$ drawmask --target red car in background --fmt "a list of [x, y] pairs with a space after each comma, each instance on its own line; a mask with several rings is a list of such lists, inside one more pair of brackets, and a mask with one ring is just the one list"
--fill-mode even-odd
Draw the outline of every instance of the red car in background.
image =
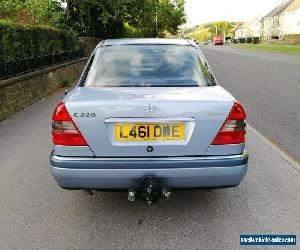
[[213, 39], [213, 44], [216, 45], [223, 45], [224, 43], [224, 37], [222, 36], [215, 36]]

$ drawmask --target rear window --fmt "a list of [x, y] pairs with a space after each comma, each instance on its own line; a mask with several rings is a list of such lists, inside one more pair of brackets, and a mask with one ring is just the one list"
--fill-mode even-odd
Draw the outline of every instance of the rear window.
[[197, 50], [191, 46], [157, 45], [120, 45], [116, 46], [109, 46], [99, 49], [95, 56], [92, 64], [90, 68], [85, 82], [85, 86], [94, 87], [168, 87], [181, 86], [186, 87], [209, 86], [216, 85], [212, 76], [205, 65], [201, 56]]

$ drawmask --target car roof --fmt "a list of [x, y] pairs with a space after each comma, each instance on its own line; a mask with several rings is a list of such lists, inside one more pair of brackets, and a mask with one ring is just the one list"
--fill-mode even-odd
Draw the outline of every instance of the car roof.
[[127, 38], [125, 39], [109, 39], [105, 40], [98, 45], [104, 46], [123, 45], [183, 45], [187, 46], [192, 44], [187, 40], [181, 39], [174, 39], [154, 38]]

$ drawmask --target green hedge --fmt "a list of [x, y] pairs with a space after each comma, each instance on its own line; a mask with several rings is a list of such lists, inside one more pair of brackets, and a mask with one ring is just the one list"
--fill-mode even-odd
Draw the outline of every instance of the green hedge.
[[75, 34], [57, 29], [47, 25], [24, 26], [18, 25], [10, 21], [6, 20], [0, 20], [0, 59], [9, 60], [14, 60], [18, 58], [34, 57], [40, 55], [51, 54], [59, 52], [70, 51], [79, 49], [79, 43], [77, 38]]
[[143, 33], [137, 28], [135, 28], [131, 26], [127, 23], [124, 23], [122, 28], [121, 35], [122, 38], [139, 38], [144, 37]]

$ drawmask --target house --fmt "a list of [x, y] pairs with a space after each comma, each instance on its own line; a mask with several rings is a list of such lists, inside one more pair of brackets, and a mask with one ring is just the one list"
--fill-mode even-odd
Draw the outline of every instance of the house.
[[261, 19], [261, 36], [263, 40], [277, 39], [282, 40], [286, 36], [296, 36], [300, 35], [300, 0], [287, 0], [275, 8]]
[[234, 29], [234, 37], [237, 38], [259, 37], [261, 33], [261, 23], [260, 23], [262, 16], [257, 16], [257, 17], [249, 21]]

